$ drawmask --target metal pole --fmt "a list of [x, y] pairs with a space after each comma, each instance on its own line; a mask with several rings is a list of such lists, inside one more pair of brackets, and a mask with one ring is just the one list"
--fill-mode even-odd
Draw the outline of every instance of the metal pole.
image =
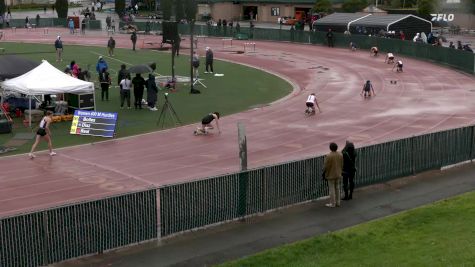
[[29, 97], [29, 126], [31, 129], [31, 110], [32, 112], [31, 108], [31, 104], [32, 98], [30, 94]]
[[247, 140], [245, 132], [245, 128], [243, 124], [240, 122], [237, 123], [238, 131], [238, 139], [239, 151], [240, 163], [241, 171], [243, 171], [247, 170]]
[[190, 24], [190, 60], [190, 85], [191, 85], [190, 89], [190, 93], [193, 93], [194, 91], [194, 79], [193, 66], [192, 61], [193, 63], [193, 58], [194, 50], [193, 41], [194, 35], [193, 37], [194, 20], [192, 20]]

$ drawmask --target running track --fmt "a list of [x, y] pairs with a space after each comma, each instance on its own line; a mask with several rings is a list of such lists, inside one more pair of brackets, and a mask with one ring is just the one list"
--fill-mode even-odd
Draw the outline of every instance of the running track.
[[[220, 122], [224, 133], [217, 135], [193, 137], [192, 132], [196, 124], [139, 136], [68, 148], [58, 150], [58, 155], [52, 158], [41, 152], [35, 160], [28, 160], [26, 154], [0, 158], [0, 217], [77, 201], [97, 198], [155, 186], [186, 181], [238, 171], [239, 165], [236, 122], [243, 122], [246, 128], [248, 144], [248, 164], [250, 168], [323, 154], [327, 152], [329, 142], [334, 141], [343, 147], [345, 139], [351, 139], [358, 147], [428, 132], [473, 124], [475, 120], [475, 77], [425, 62], [404, 58], [405, 72], [400, 74], [391, 71], [391, 66], [383, 63], [385, 57], [372, 58], [367, 51], [352, 52], [346, 49], [330, 49], [326, 47], [272, 42], [256, 42], [256, 53], [238, 54], [230, 50], [242, 50], [242, 41], [233, 41], [234, 49], [224, 48], [221, 39], [207, 39], [199, 43], [200, 54], [204, 56], [204, 47], [209, 46], [214, 49], [216, 58], [238, 62], [266, 70], [285, 78], [294, 84], [294, 93], [271, 105], [224, 117]], [[62, 31], [62, 38], [65, 44], [84, 44], [105, 46], [108, 37], [101, 33], [90, 33], [86, 36], [71, 36], [62, 28], [46, 36], [41, 29], [30, 32], [18, 28], [16, 33], [5, 31], [7, 41], [21, 41], [53, 44], [58, 31]], [[316, 92], [323, 112], [307, 119], [303, 114], [306, 97], [311, 92]], [[367, 101], [358, 95], [366, 79], [372, 80], [377, 96]], [[114, 35], [118, 47], [130, 47], [129, 35]], [[147, 37], [147, 40], [161, 40], [161, 37]], [[397, 85], [391, 84], [389, 80], [397, 80]]]

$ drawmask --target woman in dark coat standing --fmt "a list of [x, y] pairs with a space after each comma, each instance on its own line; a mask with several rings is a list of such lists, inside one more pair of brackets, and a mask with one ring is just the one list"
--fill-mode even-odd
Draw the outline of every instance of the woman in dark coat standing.
[[150, 110], [153, 111], [157, 111], [156, 105], [157, 99], [158, 88], [155, 81], [155, 76], [151, 73], [150, 72], [147, 82], [146, 80], [147, 92], [147, 102]]
[[342, 151], [344, 163], [343, 164], [343, 174], [342, 172], [343, 180], [343, 184], [345, 196], [341, 200], [348, 200], [352, 199], [352, 196], [354, 188], [354, 181], [356, 172], [356, 168], [355, 164], [356, 160], [356, 155], [355, 148], [353, 143], [347, 140], [344, 148]]

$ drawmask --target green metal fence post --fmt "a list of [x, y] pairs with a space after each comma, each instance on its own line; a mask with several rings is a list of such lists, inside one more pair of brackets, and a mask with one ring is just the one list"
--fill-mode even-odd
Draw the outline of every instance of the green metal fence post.
[[415, 150], [414, 147], [414, 140], [416, 139], [415, 136], [412, 136], [410, 140], [411, 140], [411, 152], [412, 156], [411, 159], [411, 163], [412, 175], [415, 175], [415, 162], [416, 154], [414, 150]]
[[475, 146], [474, 133], [475, 129], [475, 125], [472, 125], [471, 128], [471, 144], [470, 155], [470, 159], [468, 160], [472, 161], [474, 159], [474, 155], [475, 151], [474, 152]]
[[245, 216], [247, 212], [247, 208], [248, 190], [248, 186], [249, 172], [247, 171], [243, 171], [239, 173], [239, 197], [238, 212], [238, 216], [241, 217]]

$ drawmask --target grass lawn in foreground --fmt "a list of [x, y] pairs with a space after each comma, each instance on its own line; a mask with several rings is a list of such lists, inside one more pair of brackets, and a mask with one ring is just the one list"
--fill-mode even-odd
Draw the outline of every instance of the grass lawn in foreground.
[[[263, 105], [279, 99], [291, 92], [291, 85], [282, 79], [262, 71], [236, 64], [215, 60], [214, 67], [216, 72], [223, 73], [224, 77], [216, 77], [211, 74], [204, 74], [204, 57], [200, 67], [201, 77], [207, 88], [196, 86], [202, 94], [189, 94], [189, 84], [179, 84], [178, 91], [169, 94], [169, 99], [176, 111], [183, 125], [198, 122], [205, 115], [216, 110], [224, 116], [246, 110], [258, 105]], [[129, 49], [116, 49], [114, 58], [104, 57], [108, 63], [113, 85], [109, 89], [109, 101], [102, 103], [100, 88], [95, 68], [99, 55], [107, 55], [106, 47], [71, 46], [65, 43], [63, 62], [57, 63], [53, 45], [13, 43], [2, 42], [2, 47], [6, 48], [6, 54], [15, 54], [38, 61], [45, 59], [62, 71], [73, 59], [83, 69], [90, 65], [89, 70], [93, 74], [92, 81], [96, 83], [96, 103], [98, 111], [118, 112], [117, 137], [122, 137], [160, 130], [157, 125], [157, 121], [164, 99], [163, 95], [167, 90], [159, 90], [159, 111], [153, 112], [147, 109], [139, 110], [119, 109], [120, 105], [119, 89], [117, 85], [117, 73], [124, 62], [128, 67], [137, 64], [156, 62], [158, 67], [156, 73], [163, 75], [171, 75], [171, 54], [149, 50], [141, 50], [134, 52]], [[70, 122], [61, 122], [52, 124], [53, 142], [54, 147], [60, 147], [101, 141], [105, 138], [96, 137], [69, 135]], [[17, 133], [33, 131], [20, 123], [20, 119], [16, 119], [13, 134], [0, 134], [0, 146], [8, 142]], [[176, 75], [189, 76], [189, 57], [181, 55], [176, 58]], [[1, 156], [28, 152], [31, 146], [32, 140], [21, 146], [15, 151], [0, 155]], [[172, 127], [176, 126], [168, 119], [165, 127]], [[43, 141], [39, 149], [46, 149], [46, 145]], [[143, 74], [146, 80], [149, 74]], [[131, 98], [133, 106], [133, 92]], [[146, 100], [146, 91], [143, 96]], [[188, 53], [184, 49], [182, 53]]]
[[227, 267], [234, 266], [474, 266], [475, 262], [475, 191], [398, 214], [306, 240], [266, 251], [244, 259], [223, 265]]

